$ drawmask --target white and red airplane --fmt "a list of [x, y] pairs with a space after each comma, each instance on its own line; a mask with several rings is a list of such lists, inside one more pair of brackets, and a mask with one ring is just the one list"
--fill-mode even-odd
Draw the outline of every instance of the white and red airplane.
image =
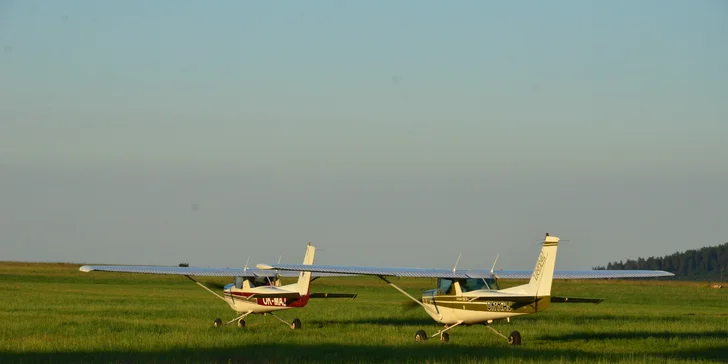
[[[317, 273], [313, 274], [309, 271], [302, 270], [295, 272], [288, 271], [282, 272], [265, 271], [256, 269], [248, 269], [247, 265], [243, 268], [209, 268], [187, 267], [157, 266], [122, 266], [100, 265], [85, 265], [78, 268], [83, 272], [97, 271], [173, 275], [183, 275], [228, 304], [239, 316], [223, 324], [220, 318], [214, 319], [214, 326], [218, 327], [237, 322], [238, 327], [245, 327], [245, 318], [251, 314], [269, 314], [294, 329], [301, 329], [301, 321], [297, 318], [290, 323], [275, 315], [274, 312], [296, 308], [305, 307], [311, 298], [354, 298], [357, 294], [329, 293], [310, 293], [310, 283], [313, 279], [324, 276], [349, 276], [347, 274]], [[223, 276], [234, 277], [234, 282], [224, 286], [223, 295], [220, 295], [193, 278], [193, 276]], [[315, 247], [308, 243], [302, 267], [313, 264], [315, 252]], [[295, 283], [281, 286], [279, 277], [297, 277], [299, 281]]]

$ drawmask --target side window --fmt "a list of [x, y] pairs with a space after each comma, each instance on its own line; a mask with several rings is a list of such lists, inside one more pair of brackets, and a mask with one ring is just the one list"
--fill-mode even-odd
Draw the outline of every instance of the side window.
[[439, 280], [438, 278], [438, 289], [441, 295], [442, 294], [447, 294], [451, 293], [449, 291], [452, 285], [452, 280], [448, 279], [444, 279], [440, 278]]
[[497, 280], [493, 279], [486, 279], [486, 281], [490, 289], [499, 290], [500, 290], [499, 284], [498, 284]]

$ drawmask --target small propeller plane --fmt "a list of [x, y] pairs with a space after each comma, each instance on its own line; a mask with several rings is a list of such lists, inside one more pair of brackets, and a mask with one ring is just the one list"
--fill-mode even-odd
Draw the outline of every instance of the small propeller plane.
[[[560, 239], [547, 233], [543, 241], [543, 246], [533, 271], [511, 270], [501, 270], [494, 272], [495, 262], [490, 271], [482, 270], [456, 270], [457, 262], [453, 270], [437, 269], [377, 267], [337, 266], [311, 265], [305, 267], [312, 272], [376, 276], [418, 304], [437, 322], [445, 327], [430, 337], [440, 336], [440, 341], [449, 342], [449, 330], [461, 325], [485, 324], [491, 331], [505, 339], [512, 345], [521, 345], [521, 334], [517, 331], [512, 331], [508, 337], [489, 325], [495, 321], [523, 315], [532, 314], [546, 310], [552, 302], [585, 302], [600, 303], [602, 299], [555, 297], [551, 297], [552, 279], [643, 278], [673, 276], [670, 272], [645, 270], [555, 270], [555, 262], [557, 249]], [[437, 278], [439, 287], [423, 292], [421, 300], [417, 299], [386, 278], [393, 277], [403, 277]], [[257, 268], [264, 270], [300, 271], [304, 266], [292, 264], [258, 264]], [[497, 279], [530, 279], [527, 284], [501, 289]], [[421, 341], [429, 339], [424, 330], [418, 330], [415, 335], [415, 341]]]
[[[310, 282], [314, 279], [325, 276], [344, 276], [344, 274], [318, 273], [314, 274], [304, 269], [314, 262], [315, 248], [308, 243], [301, 271], [297, 272], [273, 272], [247, 268], [247, 263], [243, 269], [158, 266], [126, 266], [84, 265], [78, 269], [83, 272], [99, 271], [114, 272], [155, 274], [168, 275], [182, 275], [189, 279], [225, 302], [240, 315], [224, 324], [220, 318], [215, 319], [213, 325], [218, 327], [236, 322], [238, 327], [245, 328], [245, 318], [251, 314], [269, 314], [294, 329], [301, 329], [301, 321], [297, 318], [290, 323], [275, 315], [274, 312], [296, 308], [301, 308], [306, 306], [310, 298], [355, 298], [357, 294], [331, 293], [310, 293]], [[223, 295], [219, 295], [203, 284], [193, 278], [193, 276], [225, 276], [234, 277], [234, 282], [224, 286]], [[298, 277], [297, 283], [281, 286], [280, 277]]]

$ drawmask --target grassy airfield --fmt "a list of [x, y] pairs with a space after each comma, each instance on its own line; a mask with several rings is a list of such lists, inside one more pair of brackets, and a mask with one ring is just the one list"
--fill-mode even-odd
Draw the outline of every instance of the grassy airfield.
[[[552, 295], [606, 298], [602, 304], [553, 304], [548, 311], [493, 325], [506, 335], [515, 329], [521, 332], [524, 345], [514, 348], [482, 326], [459, 327], [452, 330], [450, 343], [442, 343], [436, 338], [423, 343], [414, 343], [414, 334], [420, 328], [433, 335], [439, 328], [421, 308], [409, 304], [404, 296], [374, 277], [322, 278], [313, 282], [311, 292], [343, 292], [360, 294], [356, 299], [311, 300], [307, 308], [282, 311], [279, 316], [289, 321], [297, 317], [303, 321], [303, 329], [294, 331], [273, 318], [256, 315], [248, 316], [246, 328], [240, 329], [233, 325], [222, 328], [211, 327], [214, 318], [231, 319], [236, 315], [222, 302], [183, 277], [77, 271], [79, 265], [58, 264], [0, 263], [0, 362], [271, 362], [380, 362], [611, 363], [647, 363], [728, 362], [728, 289], [710, 289], [706, 283], [651, 281], [555, 281]], [[434, 279], [403, 279], [396, 282], [414, 295], [435, 285]], [[225, 279], [201, 279], [207, 282], [228, 283]]]

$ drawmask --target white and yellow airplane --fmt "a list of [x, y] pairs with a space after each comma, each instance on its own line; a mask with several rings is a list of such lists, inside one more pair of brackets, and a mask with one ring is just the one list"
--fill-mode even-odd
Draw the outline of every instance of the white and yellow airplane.
[[[480, 270], [457, 270], [410, 268], [339, 266], [310, 265], [305, 268], [312, 272], [339, 274], [368, 275], [376, 276], [421, 306], [437, 322], [445, 327], [430, 337], [440, 336], [440, 341], [449, 342], [449, 330], [460, 325], [484, 324], [495, 333], [507, 340], [512, 345], [521, 345], [521, 334], [515, 330], [507, 337], [489, 325], [495, 321], [523, 315], [532, 314], [546, 310], [552, 302], [587, 302], [600, 303], [600, 299], [551, 297], [552, 279], [643, 278], [673, 276], [670, 272], [645, 270], [555, 270], [555, 261], [559, 238], [547, 233], [543, 242], [543, 246], [533, 271], [509, 270], [490, 271]], [[391, 282], [386, 277], [403, 277], [438, 278], [438, 288], [425, 291], [420, 301]], [[296, 271], [304, 268], [302, 265], [281, 264], [258, 264], [257, 268], [264, 270]], [[501, 289], [497, 279], [530, 279], [527, 284]], [[428, 336], [422, 329], [415, 333], [415, 341], [427, 340]]]
[[[171, 275], [183, 275], [227, 303], [239, 316], [225, 323], [226, 325], [237, 322], [238, 327], [245, 327], [245, 318], [251, 314], [269, 314], [294, 329], [301, 329], [301, 321], [297, 318], [289, 323], [274, 314], [274, 312], [296, 308], [301, 308], [306, 306], [310, 298], [354, 298], [357, 294], [327, 293], [310, 293], [310, 282], [314, 279], [324, 276], [341, 276], [345, 274], [318, 273], [314, 274], [304, 269], [314, 263], [315, 247], [308, 244], [302, 266], [305, 268], [297, 272], [273, 272], [247, 268], [247, 263], [244, 268], [208, 268], [186, 267], [156, 266], [122, 266], [100, 265], [85, 265], [78, 268], [83, 272], [99, 271], [114, 272]], [[221, 296], [193, 278], [193, 276], [221, 276], [234, 277], [234, 282], [224, 286]], [[281, 286], [280, 281], [281, 276], [290, 277], [298, 277], [297, 283]], [[222, 319], [218, 318], [214, 322], [214, 326], [218, 327], [223, 325]]]

